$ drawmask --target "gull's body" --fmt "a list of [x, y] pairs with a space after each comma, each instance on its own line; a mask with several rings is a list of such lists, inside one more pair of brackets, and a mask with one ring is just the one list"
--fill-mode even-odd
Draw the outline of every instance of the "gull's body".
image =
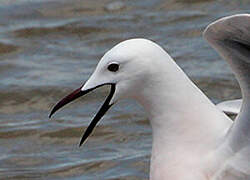
[[236, 75], [241, 87], [243, 95], [243, 102], [242, 109], [234, 123], [207, 98], [200, 90], [186, 75], [165, 51], [159, 46], [151, 41], [143, 39], [135, 39], [124, 41], [113, 48], [103, 56], [95, 71], [87, 82], [82, 87], [78, 89], [58, 103], [53, 110], [52, 114], [58, 109], [67, 103], [97, 87], [107, 84], [112, 86], [110, 94], [102, 107], [90, 125], [83, 137], [81, 143], [86, 139], [91, 132], [98, 121], [110, 107], [120, 99], [127, 98], [132, 98], [142, 105], [147, 113], [152, 127], [153, 139], [150, 173], [150, 180], [163, 180], [167, 179], [178, 180], [250, 180], [250, 112], [247, 111], [250, 107], [250, 65], [250, 15], [245, 14], [228, 17], [220, 20], [208, 26], [204, 33], [205, 37], [212, 45], [229, 63]]

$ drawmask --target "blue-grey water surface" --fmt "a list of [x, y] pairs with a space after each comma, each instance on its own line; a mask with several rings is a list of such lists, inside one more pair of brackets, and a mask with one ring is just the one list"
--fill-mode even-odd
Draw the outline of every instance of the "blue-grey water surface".
[[71, 180], [120, 179], [125, 180], [148, 179], [151, 144], [151, 129], [143, 109], [133, 101], [128, 100], [120, 102], [109, 111], [83, 147], [78, 147], [80, 137], [108, 93], [108, 88], [102, 88], [71, 104], [59, 112], [49, 121], [48, 116], [49, 112], [53, 105], [64, 96], [81, 85], [88, 78], [103, 54], [113, 46], [123, 40], [136, 37], [148, 38], [163, 46], [191, 78], [215, 103], [222, 100], [240, 97], [240, 92], [238, 85], [226, 63], [215, 53], [203, 39], [201, 33], [208, 24], [220, 17], [237, 13], [250, 12], [250, 0], [150, 0], [126, 0], [122, 1], [108, 0], [11, 0], [1, 0], [0, 5], [0, 179], [17, 180], [35, 179], [58, 180], [64, 179]]

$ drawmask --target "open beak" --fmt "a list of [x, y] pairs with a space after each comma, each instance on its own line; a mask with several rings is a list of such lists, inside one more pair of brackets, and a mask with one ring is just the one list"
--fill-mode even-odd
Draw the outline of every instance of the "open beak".
[[104, 85], [111, 85], [111, 88], [110, 93], [106, 99], [104, 103], [99, 110], [84, 133], [81, 139], [79, 146], [81, 146], [91, 133], [96, 125], [99, 121], [113, 104], [110, 104], [110, 102], [114, 94], [115, 90], [115, 84], [111, 83], [107, 84], [103, 84], [90, 89], [84, 90], [80, 90], [83, 88], [81, 87], [79, 88], [74, 91], [65, 97], [54, 106], [49, 116], [50, 117], [58, 110], [65, 105], [82, 96], [86, 94], [95, 89]]

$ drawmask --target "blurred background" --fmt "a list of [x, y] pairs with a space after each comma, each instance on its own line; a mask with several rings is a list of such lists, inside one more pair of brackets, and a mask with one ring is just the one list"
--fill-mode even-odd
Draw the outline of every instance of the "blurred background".
[[82, 134], [108, 93], [108, 89], [102, 88], [75, 102], [60, 111], [50, 120], [48, 114], [53, 105], [64, 96], [81, 85], [89, 76], [104, 53], [116, 44], [126, 39], [138, 37], [150, 39], [164, 47], [190, 77], [210, 98], [215, 103], [227, 99], [232, 99], [240, 97], [240, 91], [237, 83], [227, 65], [203, 39], [201, 33], [208, 24], [221, 17], [238, 13], [250, 12], [250, 0], [125, 0], [0, 0], [0, 179], [6, 180], [37, 179], [55, 180], [64, 179], [70, 180], [115, 179], [130, 180], [148, 179], [151, 144], [151, 130], [143, 109], [133, 101], [128, 100], [120, 102], [109, 111], [83, 147], [79, 148], [78, 144]]

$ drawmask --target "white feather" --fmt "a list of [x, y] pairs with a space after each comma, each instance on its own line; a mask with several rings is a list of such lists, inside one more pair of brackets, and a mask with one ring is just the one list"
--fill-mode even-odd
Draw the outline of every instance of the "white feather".
[[235, 115], [239, 114], [242, 102], [242, 99], [238, 99], [236, 100], [232, 100], [224, 101], [216, 105], [219, 109], [227, 114], [231, 115]]

